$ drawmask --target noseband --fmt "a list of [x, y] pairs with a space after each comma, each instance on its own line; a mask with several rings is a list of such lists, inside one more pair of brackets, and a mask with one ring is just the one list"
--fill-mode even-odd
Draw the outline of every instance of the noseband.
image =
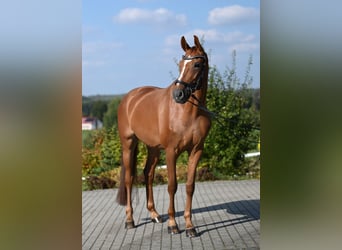
[[187, 82], [180, 80], [177, 78], [174, 82], [175, 85], [179, 84], [178, 83], [183, 85], [185, 87], [182, 89], [175, 89], [173, 92], [173, 96], [174, 100], [178, 103], [184, 104], [190, 97], [192, 93], [193, 93], [197, 90], [201, 89], [201, 81], [203, 77], [204, 72], [203, 67], [206, 62], [206, 57], [201, 55], [193, 56], [190, 57], [188, 56], [183, 55], [183, 60], [191, 60], [199, 58], [202, 58], [204, 61], [202, 66], [201, 71], [195, 79], [191, 82]]

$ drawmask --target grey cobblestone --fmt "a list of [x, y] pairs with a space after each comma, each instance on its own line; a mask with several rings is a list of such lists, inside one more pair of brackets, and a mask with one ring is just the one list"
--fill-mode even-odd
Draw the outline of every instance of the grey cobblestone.
[[260, 241], [260, 180], [240, 181], [197, 182], [193, 202], [193, 221], [200, 236], [190, 239], [185, 236], [184, 228], [185, 224], [183, 216], [185, 200], [185, 185], [180, 183], [175, 197], [176, 219], [182, 234], [170, 236], [167, 232], [167, 212], [169, 199], [166, 185], [154, 186], [155, 202], [156, 208], [165, 222], [159, 224], [152, 223], [149, 218], [149, 213], [146, 208], [145, 193], [145, 188], [136, 188], [136, 196], [133, 205], [136, 228], [129, 230], [124, 229], [125, 217], [125, 207], [119, 206], [115, 201], [117, 189], [89, 191], [82, 192], [82, 249], [125, 249], [129, 250], [142, 249], [197, 249], [259, 249]]

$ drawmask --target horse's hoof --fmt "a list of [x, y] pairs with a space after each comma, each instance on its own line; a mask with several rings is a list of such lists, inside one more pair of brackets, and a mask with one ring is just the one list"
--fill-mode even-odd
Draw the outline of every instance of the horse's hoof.
[[130, 229], [135, 228], [134, 221], [128, 221], [130, 222], [126, 222], [125, 225], [125, 229]]
[[159, 216], [155, 218], [151, 218], [152, 222], [155, 223], [162, 223], [162, 219], [161, 216]]
[[196, 228], [190, 228], [185, 230], [186, 232], [186, 237], [192, 238], [193, 237], [197, 237], [198, 235], [195, 229]]
[[180, 231], [177, 225], [173, 226], [168, 226], [168, 233], [172, 235], [175, 234], [179, 234], [180, 232]]

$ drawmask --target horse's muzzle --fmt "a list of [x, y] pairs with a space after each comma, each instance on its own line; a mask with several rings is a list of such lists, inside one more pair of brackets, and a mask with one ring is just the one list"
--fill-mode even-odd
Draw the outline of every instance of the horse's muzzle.
[[173, 99], [178, 103], [184, 104], [189, 98], [191, 96], [192, 92], [190, 88], [184, 87], [186, 88], [181, 89], [177, 89], [173, 90]]

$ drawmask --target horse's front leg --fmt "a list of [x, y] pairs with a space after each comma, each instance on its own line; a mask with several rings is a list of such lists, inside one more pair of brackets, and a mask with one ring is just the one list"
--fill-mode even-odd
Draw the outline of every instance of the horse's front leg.
[[168, 233], [172, 234], [176, 234], [180, 233], [178, 226], [175, 220], [175, 212], [174, 199], [178, 184], [177, 182], [176, 173], [176, 160], [177, 156], [175, 153], [173, 148], [171, 149], [166, 151], [167, 170], [168, 172], [168, 191], [170, 200], [169, 203], [168, 216], [169, 214], [168, 229]]
[[155, 223], [159, 223], [163, 222], [161, 217], [156, 210], [155, 207], [153, 195], [153, 182], [154, 178], [155, 168], [158, 162], [160, 154], [160, 150], [157, 148], [152, 148], [148, 147], [148, 156], [144, 170], [145, 181], [146, 185], [147, 209], [149, 210], [151, 216], [151, 220]]
[[192, 222], [192, 200], [195, 188], [195, 184], [196, 170], [198, 163], [202, 154], [203, 149], [198, 149], [196, 150], [194, 149], [190, 152], [189, 157], [188, 170], [186, 188], [186, 202], [185, 206], [184, 215], [186, 226], [186, 236], [189, 237], [196, 237], [197, 233]]

